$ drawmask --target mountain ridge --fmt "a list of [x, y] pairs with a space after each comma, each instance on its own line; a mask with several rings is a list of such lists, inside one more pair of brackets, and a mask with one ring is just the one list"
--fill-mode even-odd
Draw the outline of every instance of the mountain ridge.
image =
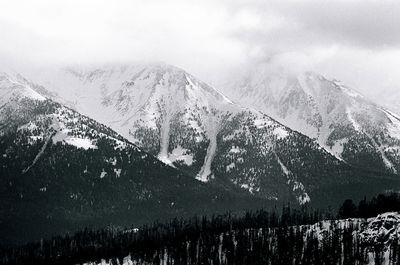
[[372, 175], [366, 171], [349, 167], [339, 158], [307, 137], [283, 125], [283, 123], [262, 113], [253, 106], [249, 108], [234, 103], [212, 87], [197, 79], [183, 70], [172, 66], [171, 65], [118, 65], [98, 67], [59, 69], [58, 74], [36, 81], [52, 91], [59, 92], [59, 96], [69, 102], [75, 103], [75, 109], [109, 126], [137, 145], [166, 163], [180, 169], [204, 182], [225, 183], [222, 185], [234, 185], [254, 195], [271, 200], [293, 200], [303, 204], [313, 200], [311, 193], [317, 198], [322, 195], [318, 190], [327, 185], [341, 185], [350, 181], [362, 182], [361, 178], [355, 176], [362, 174]]
[[234, 100], [246, 106], [250, 105], [267, 114], [282, 123], [314, 139], [329, 152], [338, 158], [355, 165], [371, 166], [395, 173], [399, 172], [400, 125], [394, 114], [365, 98], [359, 93], [336, 80], [331, 81], [320, 75], [310, 72], [299, 74], [289, 74], [284, 72], [272, 70], [265, 66], [259, 66], [256, 71], [247, 73], [233, 81], [225, 85], [225, 89], [232, 92]]
[[117, 225], [125, 225], [129, 223], [144, 224], [158, 219], [162, 220], [178, 216], [190, 216], [196, 214], [210, 214], [227, 210], [238, 211], [255, 206], [268, 205], [268, 201], [252, 197], [243, 192], [202, 183], [180, 171], [164, 164], [152, 155], [145, 152], [109, 128], [60, 104], [33, 94], [26, 94], [31, 88], [20, 84], [16, 86], [10, 81], [8, 86], [1, 82], [0, 92], [14, 91], [8, 102], [0, 107], [0, 137], [0, 173], [1, 177], [0, 236], [2, 242], [18, 242], [46, 237], [55, 233], [73, 231], [87, 226], [100, 227], [110, 224]]

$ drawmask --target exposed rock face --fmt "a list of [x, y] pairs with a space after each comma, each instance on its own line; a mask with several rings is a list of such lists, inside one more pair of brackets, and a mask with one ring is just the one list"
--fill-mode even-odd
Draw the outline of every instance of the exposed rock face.
[[272, 69], [267, 65], [261, 65], [224, 86], [226, 91], [232, 91], [231, 96], [234, 101], [261, 111], [289, 127], [314, 139], [330, 153], [350, 164], [373, 170], [380, 170], [398, 174], [400, 170], [400, 117], [394, 113], [373, 103], [354, 90], [335, 80], [329, 80], [320, 75], [310, 72], [302, 74], [291, 74], [279, 69]]

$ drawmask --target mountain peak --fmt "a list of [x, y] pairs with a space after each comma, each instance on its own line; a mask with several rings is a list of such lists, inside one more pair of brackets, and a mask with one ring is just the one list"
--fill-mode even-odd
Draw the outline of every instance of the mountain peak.
[[27, 97], [28, 98], [42, 101], [47, 99], [39, 93], [28, 83], [23, 80], [20, 75], [13, 76], [8, 74], [4, 72], [0, 72], [0, 100], [1, 106], [10, 100], [10, 99], [17, 98]]
[[[109, 126], [126, 138], [165, 163], [178, 168], [201, 181], [218, 181], [247, 191], [252, 194], [273, 200], [291, 197], [301, 204], [316, 199], [314, 177], [318, 175], [318, 181], [329, 183], [331, 169], [341, 171], [339, 178], [352, 178], [342, 171], [343, 162], [354, 162], [357, 158], [355, 153], [352, 161], [345, 145], [354, 139], [350, 137], [353, 133], [357, 140], [367, 138], [371, 149], [375, 150], [374, 158], [381, 157], [381, 168], [386, 166], [396, 170], [395, 157], [382, 148], [383, 141], [365, 136], [364, 124], [372, 120], [361, 115], [363, 108], [354, 108], [361, 100], [344, 96], [342, 87], [314, 73], [305, 73], [299, 76], [281, 74], [273, 75], [253, 74], [242, 80], [240, 88], [228, 91], [241, 105], [233, 103], [215, 89], [181, 69], [167, 64], [144, 64], [140, 65], [115, 65], [80, 67], [72, 67], [58, 71], [57, 75], [48, 76], [44, 83], [81, 113]], [[326, 173], [316, 166], [314, 159], [325, 162]], [[313, 154], [306, 157], [298, 154]], [[295, 159], [287, 153], [294, 153]], [[364, 142], [356, 142], [362, 146]]]
[[[250, 106], [263, 112], [289, 127], [317, 140], [320, 145], [333, 155], [348, 162], [360, 165], [364, 163], [372, 165], [371, 161], [375, 161], [375, 168], [386, 169], [395, 173], [400, 171], [399, 157], [400, 135], [400, 126], [395, 122], [391, 122], [391, 116], [380, 107], [363, 96], [354, 89], [337, 80], [330, 80], [315, 72], [304, 72], [296, 75], [288, 74], [284, 71], [280, 72], [265, 70], [265, 65], [259, 70], [247, 73], [236, 81], [226, 86], [232, 98], [244, 106]], [[362, 162], [360, 156], [364, 157]]]

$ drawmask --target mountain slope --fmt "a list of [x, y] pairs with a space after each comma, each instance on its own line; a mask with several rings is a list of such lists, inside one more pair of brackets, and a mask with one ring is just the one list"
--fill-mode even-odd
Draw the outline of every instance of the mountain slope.
[[[177, 216], [191, 216], [195, 214], [209, 214], [230, 209], [234, 211], [267, 205], [265, 201], [251, 197], [240, 191], [229, 191], [204, 184], [161, 162], [107, 127], [60, 104], [41, 96], [30, 86], [23, 82], [16, 81], [5, 73], [0, 73], [0, 94], [4, 96], [0, 110], [0, 241], [4, 243], [36, 239], [65, 231], [72, 231], [88, 226], [122, 225], [133, 224], [138, 225], [160, 219], [167, 219]], [[8, 95], [7, 102], [4, 95]]]
[[400, 172], [400, 117], [393, 113], [371, 102], [355, 91], [334, 80], [329, 80], [320, 75], [313, 73], [295, 74], [289, 73], [282, 69], [271, 68], [267, 65], [259, 65], [250, 71], [244, 73], [236, 80], [230, 81], [224, 86], [227, 91], [231, 91], [231, 97], [245, 106], [250, 106], [267, 114], [291, 128], [317, 140], [319, 144], [336, 157], [354, 165], [370, 169], [390, 172], [396, 174]]
[[394, 112], [398, 114], [400, 113], [400, 91], [397, 90], [397, 91], [392, 90], [384, 93], [380, 93], [378, 97], [376, 99], [379, 104], [386, 107]]
[[[128, 139], [166, 163], [180, 169], [202, 181], [208, 181], [228, 189], [240, 188], [255, 196], [266, 198], [271, 201], [294, 201], [300, 204], [314, 201], [321, 204], [336, 203], [344, 198], [378, 192], [386, 189], [400, 186], [392, 176], [351, 167], [328, 153], [311, 139], [282, 125], [273, 119], [256, 110], [242, 107], [232, 102], [213, 88], [179, 68], [163, 64], [149, 65], [112, 65], [100, 67], [73, 67], [57, 70], [55, 74], [41, 78], [36, 76], [36, 81], [55, 92], [75, 109], [109, 126]], [[353, 185], [358, 185], [359, 189], [355, 191], [348, 189]], [[332, 187], [339, 188], [341, 192], [333, 192]]]

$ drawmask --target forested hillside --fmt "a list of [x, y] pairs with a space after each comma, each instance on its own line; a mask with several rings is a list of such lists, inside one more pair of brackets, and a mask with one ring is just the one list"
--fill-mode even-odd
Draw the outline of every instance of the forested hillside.
[[[247, 213], [243, 216], [228, 214], [210, 217], [194, 217], [190, 219], [175, 219], [167, 223], [158, 223], [138, 228], [117, 229], [112, 227], [97, 231], [86, 229], [73, 235], [65, 235], [15, 248], [3, 248], [0, 253], [2, 258], [0, 264], [96, 264], [100, 262], [110, 264], [255, 264], [391, 264], [400, 264], [400, 196], [396, 194], [381, 195], [371, 200], [362, 200], [357, 206], [351, 201], [344, 202], [338, 214], [327, 211], [313, 211], [305, 208], [296, 210], [287, 205], [280, 211], [267, 212], [263, 210]], [[350, 213], [358, 218], [340, 219]], [[380, 214], [379, 209], [390, 212]]]
[[192, 216], [197, 213], [201, 214], [222, 213], [229, 209], [241, 211], [250, 207], [260, 207], [266, 204], [264, 200], [254, 198], [242, 191], [232, 191], [202, 183], [163, 163], [153, 156], [143, 151], [107, 127], [60, 104], [41, 97], [32, 98], [24, 96], [26, 87], [11, 83], [11, 96], [0, 108], [0, 242], [4, 244], [8, 243], [25, 242], [69, 231], [74, 232], [87, 226], [94, 227], [103, 227], [109, 224], [118, 225], [139, 225], [157, 220], [167, 220], [174, 217]]

